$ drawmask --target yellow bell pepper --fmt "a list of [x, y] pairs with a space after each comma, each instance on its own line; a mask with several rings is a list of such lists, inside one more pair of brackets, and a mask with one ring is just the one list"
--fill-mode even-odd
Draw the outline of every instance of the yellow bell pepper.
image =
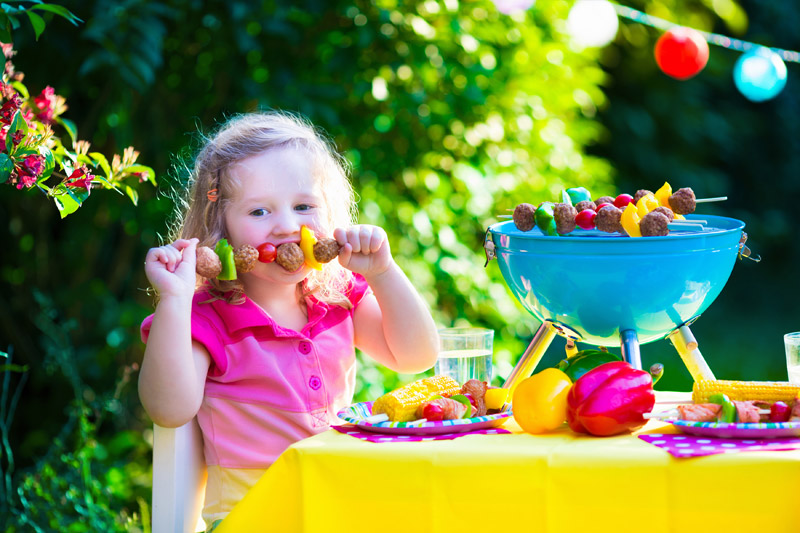
[[490, 388], [486, 391], [484, 399], [487, 409], [501, 409], [508, 399], [509, 390], [504, 388]]
[[513, 392], [512, 407], [514, 418], [522, 429], [529, 433], [536, 434], [554, 430], [560, 426], [566, 421], [567, 413], [567, 396], [572, 383], [568, 376], [560, 370], [553, 368], [548, 368], [520, 382]]
[[642, 235], [639, 227], [640, 217], [638, 216], [637, 209], [631, 202], [626, 207], [621, 216], [620, 222], [627, 234], [632, 237], [641, 237]]
[[647, 194], [639, 199], [636, 205], [638, 215], [640, 219], [647, 215], [651, 211], [659, 207], [659, 202], [653, 194]]
[[666, 181], [654, 194], [660, 205], [671, 209], [669, 202], [669, 198], [672, 194], [671, 185]]
[[299, 245], [304, 254], [306, 265], [317, 270], [322, 270], [322, 264], [315, 259], [313, 251], [313, 247], [317, 242], [314, 232], [304, 224], [301, 228], [301, 239]]

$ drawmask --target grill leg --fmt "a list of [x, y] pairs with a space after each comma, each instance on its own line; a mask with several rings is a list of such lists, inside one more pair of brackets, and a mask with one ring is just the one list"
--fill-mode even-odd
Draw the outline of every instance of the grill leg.
[[668, 339], [670, 340], [686, 366], [694, 381], [705, 380], [715, 380], [714, 375], [698, 348], [698, 344], [687, 324], [676, 329], [668, 335]]
[[623, 359], [627, 362], [634, 368], [641, 370], [642, 368], [638, 337], [635, 330], [624, 330], [620, 332], [621, 348]]
[[509, 390], [509, 402], [513, 395], [513, 391], [520, 382], [530, 376], [556, 335], [556, 330], [551, 323], [546, 321], [542, 323], [531, 342], [504, 383], [503, 387]]

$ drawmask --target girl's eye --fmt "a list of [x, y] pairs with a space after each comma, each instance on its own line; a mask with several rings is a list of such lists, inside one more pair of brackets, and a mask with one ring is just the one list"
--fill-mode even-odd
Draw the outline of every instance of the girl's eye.
[[255, 216], [263, 216], [268, 213], [267, 212], [265, 209], [258, 208], [260, 209], [255, 209], [250, 212], [250, 215]]
[[307, 211], [313, 209], [313, 206], [312, 206], [308, 204], [300, 204], [296, 206], [295, 209], [299, 211]]

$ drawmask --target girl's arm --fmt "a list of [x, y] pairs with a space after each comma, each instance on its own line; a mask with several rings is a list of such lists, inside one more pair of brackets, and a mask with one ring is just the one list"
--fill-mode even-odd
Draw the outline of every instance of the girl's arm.
[[386, 234], [381, 228], [374, 226], [356, 226], [347, 230], [337, 229], [333, 235], [342, 246], [338, 259], [344, 267], [363, 275], [374, 293], [361, 301], [354, 314], [355, 342], [358, 347], [378, 362], [400, 373], [419, 373], [432, 367], [436, 360], [438, 348], [438, 336], [435, 324], [427, 306], [406, 276], [393, 260]]
[[139, 391], [141, 402], [154, 423], [166, 427], [178, 427], [190, 421], [196, 414], [202, 401], [206, 376], [210, 363], [210, 356], [202, 345], [191, 340], [191, 308], [195, 284], [195, 249], [197, 240], [177, 240], [171, 245], [151, 249], [146, 256], [145, 268], [147, 276], [159, 295], [159, 300], [150, 330], [139, 377]]

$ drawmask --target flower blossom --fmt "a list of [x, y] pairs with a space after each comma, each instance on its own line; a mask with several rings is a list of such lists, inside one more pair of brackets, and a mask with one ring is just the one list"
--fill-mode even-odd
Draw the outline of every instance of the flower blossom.
[[7, 124], [11, 123], [15, 114], [20, 108], [22, 104], [22, 100], [16, 92], [0, 108], [0, 122]]
[[38, 119], [44, 123], [51, 124], [59, 109], [59, 100], [61, 97], [57, 96], [53, 88], [48, 85], [40, 94], [34, 98], [34, 103], [37, 109], [39, 110], [37, 114]]
[[91, 187], [92, 181], [94, 177], [89, 172], [85, 166], [82, 166], [75, 169], [67, 179], [66, 184], [68, 187], [85, 188], [88, 193]]
[[40, 155], [28, 155], [18, 167], [17, 176], [18, 180], [16, 186], [17, 190], [23, 187], [30, 188], [36, 183], [37, 179], [41, 174], [43, 169], [44, 158]]

